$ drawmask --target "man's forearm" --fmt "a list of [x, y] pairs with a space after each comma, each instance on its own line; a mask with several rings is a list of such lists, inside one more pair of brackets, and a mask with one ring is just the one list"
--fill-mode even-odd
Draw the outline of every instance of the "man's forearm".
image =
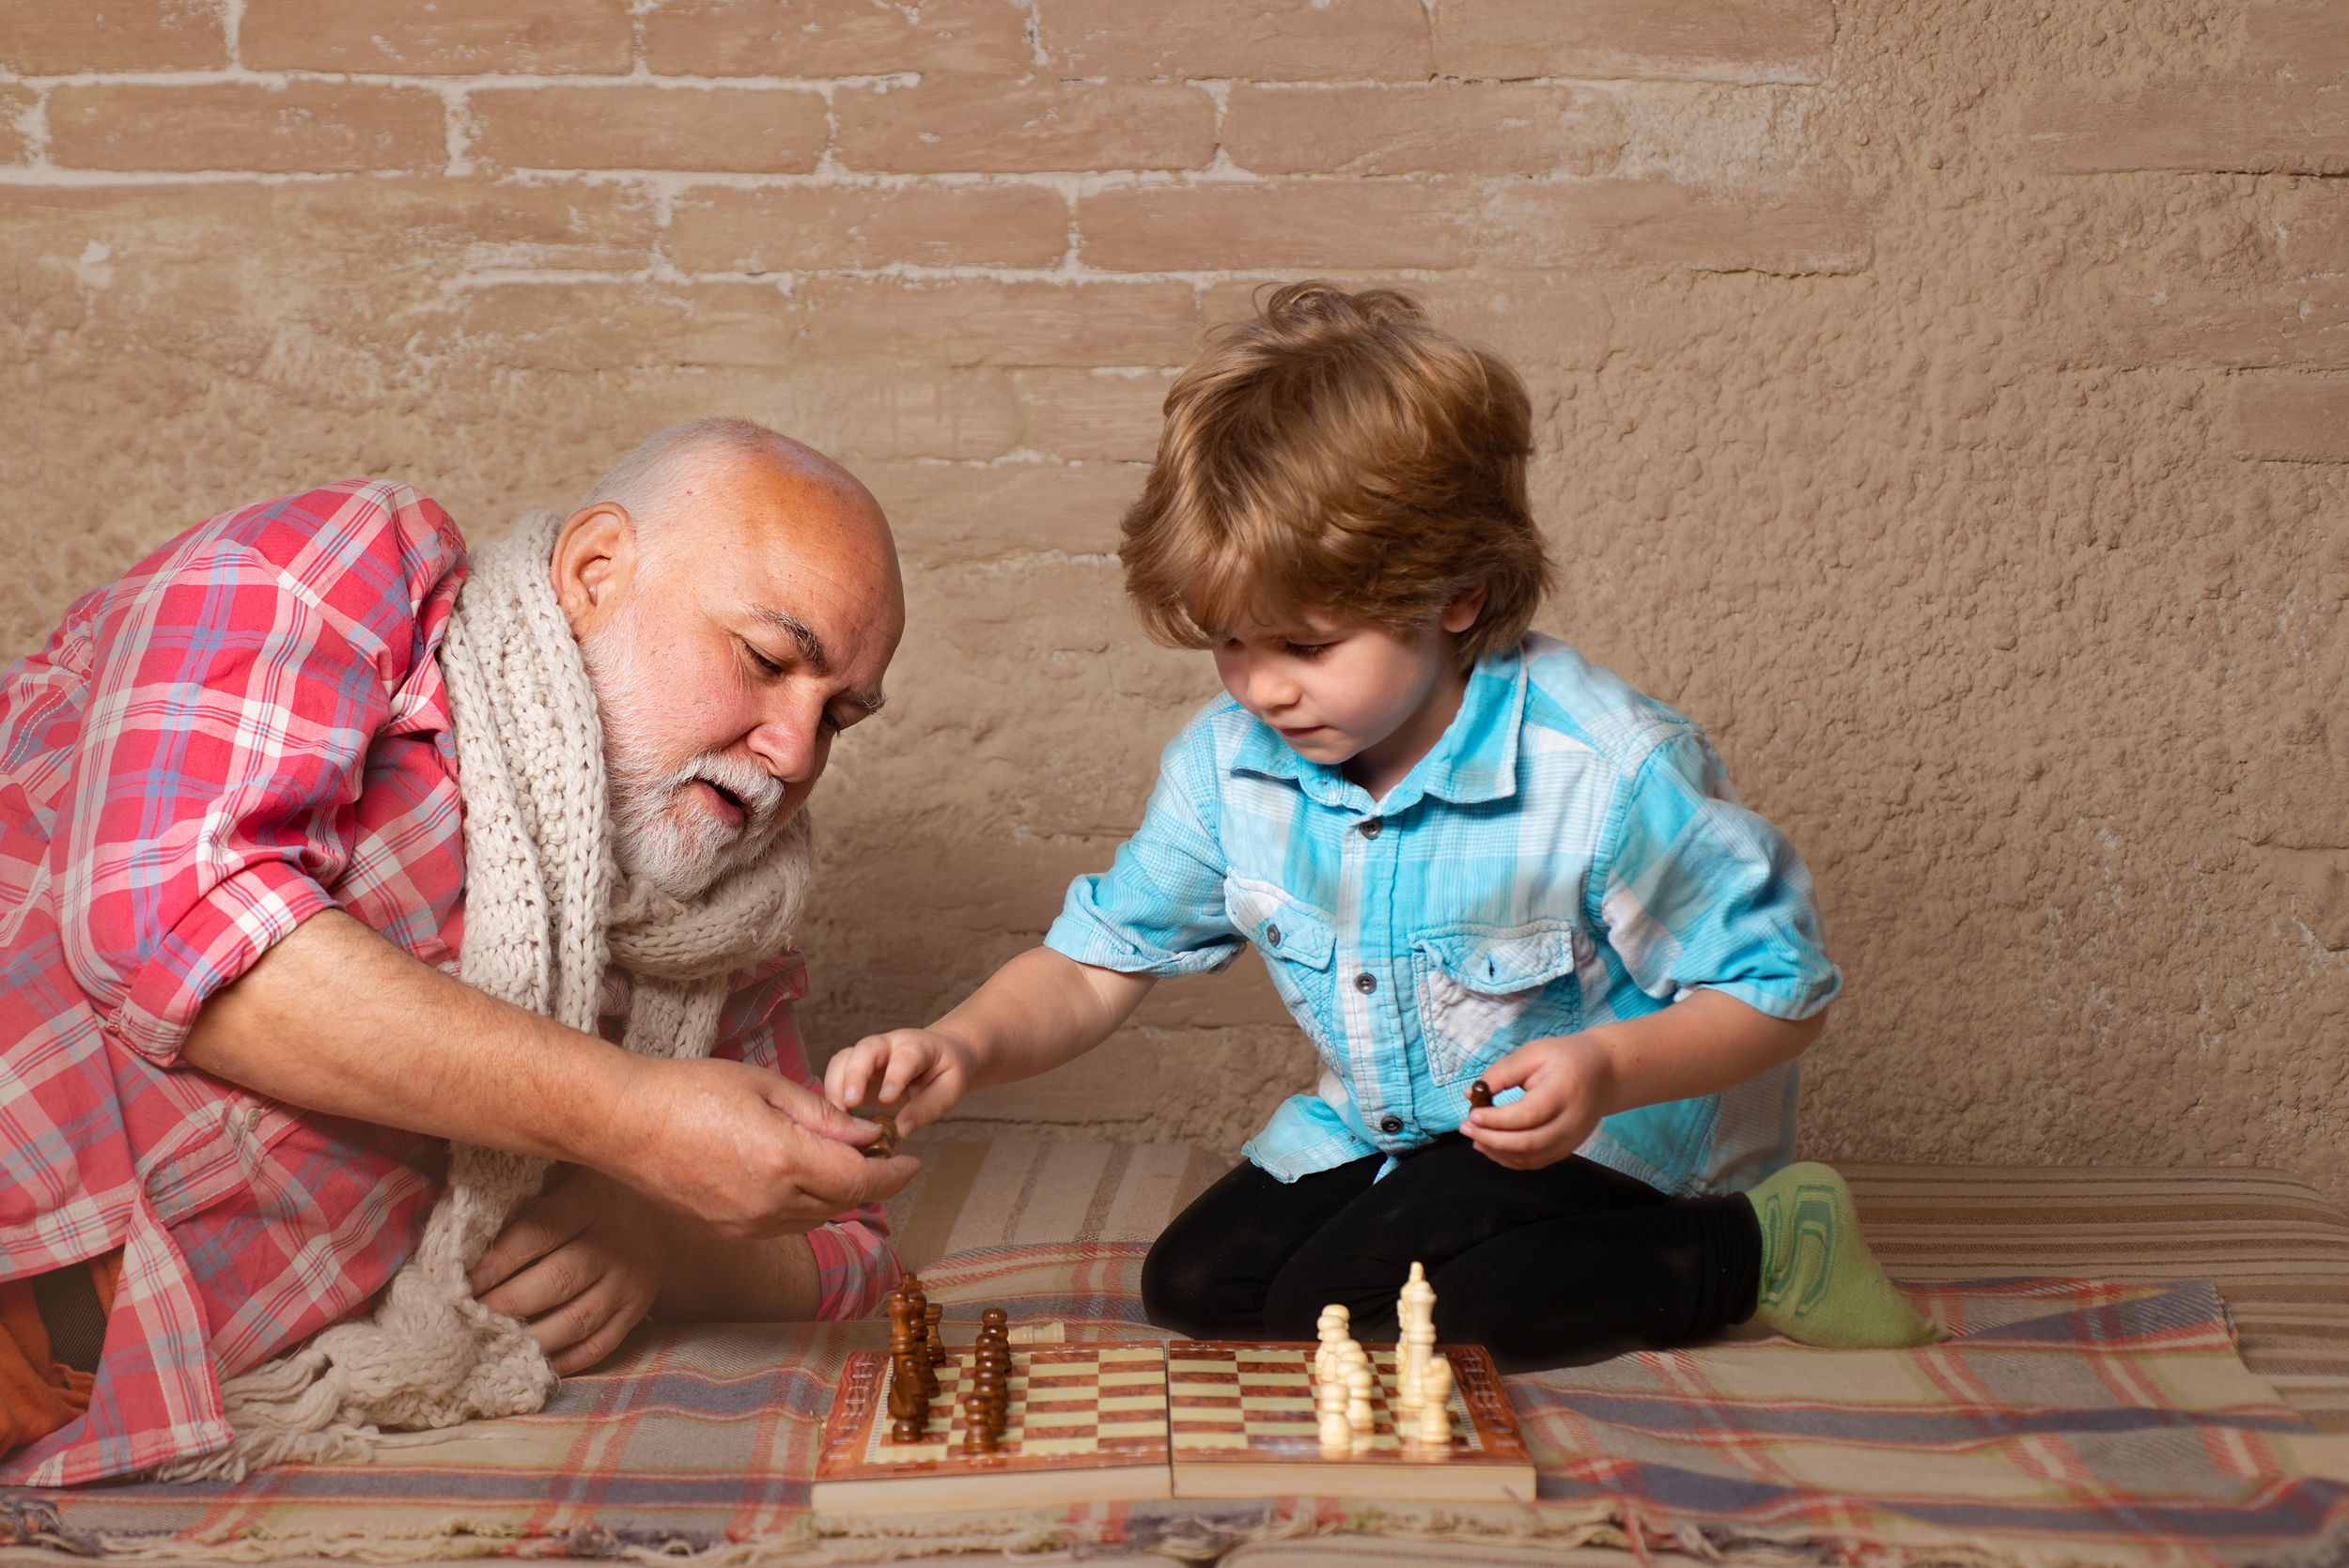
[[812, 1246], [806, 1234], [786, 1235], [749, 1244], [725, 1241], [695, 1232], [679, 1238], [672, 1267], [653, 1308], [654, 1315], [665, 1322], [801, 1322], [813, 1320], [821, 1303], [821, 1282]]
[[[632, 1059], [609, 1043], [488, 995], [430, 968], [337, 909], [310, 918], [269, 951], [247, 973], [206, 1001], [180, 1051], [192, 1065], [265, 1095], [303, 1108], [552, 1158], [595, 1165], [625, 1092]], [[532, 1087], [524, 1097], [510, 1091], [521, 1082]]]

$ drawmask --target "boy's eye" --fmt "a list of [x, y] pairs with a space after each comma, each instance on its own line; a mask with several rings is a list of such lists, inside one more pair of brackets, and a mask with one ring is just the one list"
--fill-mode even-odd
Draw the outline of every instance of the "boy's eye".
[[1317, 657], [1326, 651], [1330, 644], [1309, 644], [1288, 643], [1285, 646], [1285, 651], [1292, 656], [1310, 660]]

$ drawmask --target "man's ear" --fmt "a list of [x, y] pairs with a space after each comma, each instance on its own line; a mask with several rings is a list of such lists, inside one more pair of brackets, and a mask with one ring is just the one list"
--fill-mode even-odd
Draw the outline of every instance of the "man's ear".
[[1460, 593], [1445, 605], [1439, 616], [1439, 623], [1443, 630], [1455, 634], [1464, 632], [1475, 624], [1488, 598], [1489, 580], [1479, 580], [1475, 584]]
[[583, 508], [568, 519], [556, 540], [550, 565], [550, 583], [576, 638], [583, 637], [599, 628], [627, 595], [638, 567], [635, 530], [628, 512], [615, 503], [604, 502]]

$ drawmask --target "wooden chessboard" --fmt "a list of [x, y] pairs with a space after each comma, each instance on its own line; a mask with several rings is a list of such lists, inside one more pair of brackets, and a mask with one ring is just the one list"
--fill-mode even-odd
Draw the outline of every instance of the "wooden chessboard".
[[939, 1370], [940, 1388], [924, 1441], [894, 1443], [886, 1412], [887, 1355], [869, 1351], [851, 1354], [825, 1426], [812, 1501], [818, 1512], [845, 1514], [1053, 1506], [1090, 1501], [1322, 1495], [1437, 1501], [1532, 1499], [1534, 1469], [1489, 1358], [1479, 1346], [1439, 1346], [1454, 1367], [1452, 1442], [1441, 1449], [1397, 1437], [1391, 1407], [1395, 1377], [1392, 1348], [1373, 1348], [1375, 1426], [1370, 1438], [1347, 1452], [1327, 1454], [1318, 1441], [1310, 1380], [1312, 1343], [1110, 1342], [1013, 1348], [1007, 1426], [994, 1454], [966, 1454], [956, 1392], [970, 1371], [968, 1351]]

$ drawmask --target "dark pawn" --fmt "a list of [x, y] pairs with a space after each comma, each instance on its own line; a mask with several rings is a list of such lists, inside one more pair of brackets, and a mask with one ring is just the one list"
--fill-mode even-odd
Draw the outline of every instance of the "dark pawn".
[[964, 1436], [964, 1452], [969, 1453], [992, 1453], [998, 1451], [998, 1437], [988, 1421], [986, 1403], [976, 1388], [964, 1396], [965, 1425]]
[[946, 1365], [951, 1358], [942, 1339], [942, 1307], [935, 1302], [925, 1306], [925, 1326], [927, 1356], [932, 1367]]
[[1467, 1097], [1471, 1110], [1489, 1109], [1493, 1102], [1493, 1092], [1484, 1079], [1480, 1079], [1473, 1081], [1468, 1092]]
[[888, 1409], [894, 1421], [892, 1432], [892, 1441], [902, 1443], [917, 1442], [922, 1439], [930, 1406], [928, 1394], [922, 1388], [922, 1372], [916, 1358], [909, 1355], [894, 1358]]

